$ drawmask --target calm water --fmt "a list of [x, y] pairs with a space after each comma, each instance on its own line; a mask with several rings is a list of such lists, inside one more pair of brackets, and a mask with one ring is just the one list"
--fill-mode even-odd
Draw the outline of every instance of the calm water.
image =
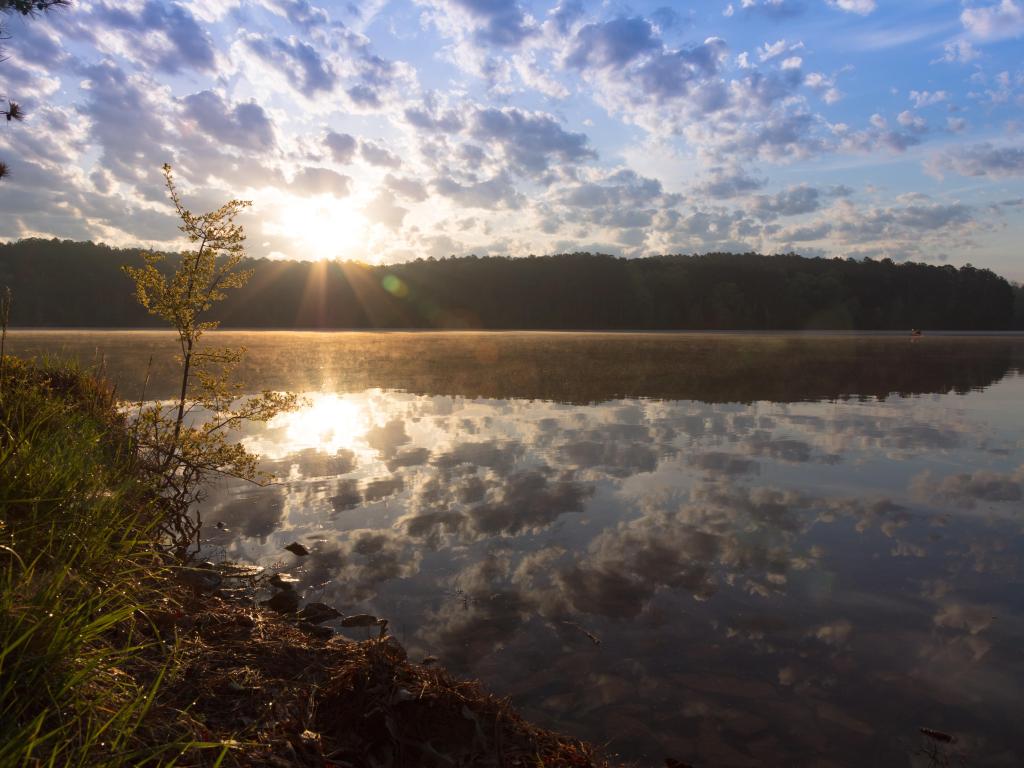
[[[918, 751], [922, 726], [954, 733], [969, 765], [1021, 765], [1024, 751], [1018, 731], [1024, 706], [1024, 338], [687, 335], [223, 333], [215, 343], [248, 345], [247, 388], [287, 388], [307, 393], [308, 406], [240, 437], [283, 481], [272, 489], [225, 483], [211, 489], [203, 519], [226, 524], [205, 543], [212, 554], [287, 569], [301, 578], [306, 597], [385, 616], [414, 659], [432, 654], [456, 674], [476, 676], [542, 724], [602, 743], [643, 765], [661, 765], [666, 755], [702, 766], [807, 765], [928, 765]], [[15, 350], [100, 356], [126, 396], [139, 397], [147, 360], [155, 354], [149, 397], [169, 395], [169, 336], [151, 333], [19, 333], [14, 335]], [[281, 549], [293, 539], [314, 551], [301, 561]]]

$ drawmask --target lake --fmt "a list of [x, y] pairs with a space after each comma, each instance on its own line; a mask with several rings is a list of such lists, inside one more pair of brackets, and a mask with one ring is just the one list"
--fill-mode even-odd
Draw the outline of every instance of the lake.
[[[667, 756], [701, 766], [929, 765], [920, 749], [937, 747], [972, 766], [1024, 764], [1019, 728], [1024, 702], [1024, 336], [873, 335], [222, 332], [209, 335], [211, 345], [246, 346], [245, 390], [286, 389], [305, 394], [306, 406], [238, 436], [282, 481], [268, 489], [224, 481], [212, 487], [202, 507], [209, 556], [256, 562], [297, 575], [307, 598], [385, 617], [414, 660], [431, 654], [455, 674], [478, 678], [536, 722], [595, 742], [642, 765], [663, 765]], [[8, 340], [16, 353], [69, 355], [101, 363], [126, 399], [172, 395], [173, 337], [153, 332], [17, 331]], [[953, 734], [951, 747], [919, 734], [922, 726]], [[313, 551], [301, 560], [282, 549], [296, 539]]]

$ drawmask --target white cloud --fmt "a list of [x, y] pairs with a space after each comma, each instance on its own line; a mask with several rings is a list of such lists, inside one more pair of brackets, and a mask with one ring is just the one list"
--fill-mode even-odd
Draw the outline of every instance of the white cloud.
[[1024, 177], [1024, 145], [995, 145], [988, 142], [949, 149], [930, 158], [926, 164], [926, 170], [940, 178], [945, 172], [953, 172], [962, 176], [998, 179], [1018, 177]]
[[830, 5], [844, 11], [863, 15], [867, 15], [873, 12], [876, 8], [876, 4], [875, 0], [828, 0]]
[[1002, 0], [996, 5], [967, 8], [961, 14], [960, 19], [966, 31], [975, 38], [982, 41], [993, 41], [1019, 37], [1024, 35], [1024, 7], [1015, 0]]
[[968, 40], [955, 40], [944, 44], [944, 51], [943, 55], [939, 61], [950, 63], [968, 63], [977, 59], [980, 55]]
[[911, 90], [909, 94], [910, 99], [916, 108], [921, 108], [937, 104], [948, 100], [949, 96], [948, 92], [944, 90], [930, 91], [921, 91]]
[[788, 43], [783, 39], [770, 44], [766, 43], [758, 48], [758, 54], [761, 61], [767, 61], [780, 55], [788, 50]]

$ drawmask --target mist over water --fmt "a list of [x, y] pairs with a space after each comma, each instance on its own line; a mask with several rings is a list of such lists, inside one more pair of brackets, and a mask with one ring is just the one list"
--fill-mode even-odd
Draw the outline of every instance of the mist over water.
[[[911, 765], [924, 726], [955, 734], [970, 765], [1018, 765], [1024, 757], [1016, 732], [1024, 682], [1024, 535], [1024, 338], [627, 334], [223, 334], [210, 343], [250, 348], [243, 374], [248, 391], [275, 388], [304, 392], [307, 406], [239, 436], [283, 482], [269, 489], [225, 481], [213, 487], [202, 507], [209, 555], [281, 567], [299, 577], [307, 598], [386, 617], [413, 659], [434, 655], [455, 674], [477, 677], [541, 724], [593, 740], [645, 765], [660, 765], [666, 755], [700, 765]], [[17, 333], [11, 341], [16, 353], [49, 352], [101, 358], [126, 397], [138, 398], [150, 354], [155, 356], [147, 398], [170, 394], [171, 336], [157, 333]], [[313, 551], [300, 561], [282, 549], [297, 539]]]

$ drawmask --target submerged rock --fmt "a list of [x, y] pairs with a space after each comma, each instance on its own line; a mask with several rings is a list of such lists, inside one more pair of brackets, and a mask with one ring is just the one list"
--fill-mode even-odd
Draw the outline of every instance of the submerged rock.
[[222, 584], [223, 580], [221, 576], [215, 571], [205, 568], [200, 567], [192, 568], [184, 567], [176, 570], [175, 575], [176, 580], [198, 592], [207, 592], [215, 590]]
[[298, 618], [313, 624], [319, 624], [326, 621], [343, 616], [338, 610], [322, 602], [312, 602], [306, 604], [298, 614]]
[[334, 631], [329, 627], [321, 626], [309, 621], [301, 621], [297, 623], [297, 627], [311, 636], [323, 639], [327, 639], [334, 636]]
[[275, 573], [269, 580], [269, 584], [275, 588], [285, 590], [294, 590], [300, 579], [291, 576], [290, 574], [284, 573]]
[[261, 602], [263, 605], [279, 613], [290, 614], [297, 613], [300, 599], [297, 593], [291, 590], [284, 590], [276, 593], [269, 599]]

